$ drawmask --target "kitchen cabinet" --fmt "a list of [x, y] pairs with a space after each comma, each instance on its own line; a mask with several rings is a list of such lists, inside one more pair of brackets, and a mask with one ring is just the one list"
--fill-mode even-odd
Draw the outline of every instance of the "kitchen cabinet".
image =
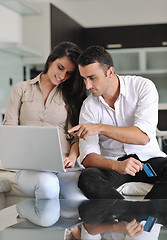
[[167, 103], [167, 51], [167, 47], [155, 47], [151, 48], [144, 48], [116, 49], [108, 50], [108, 52], [112, 54], [114, 65], [115, 71], [117, 74], [124, 75], [138, 75], [149, 78], [149, 79], [153, 81], [158, 91], [159, 95], [159, 103]]
[[83, 38], [84, 28], [74, 20], [59, 9], [52, 4], [51, 5], [51, 48], [53, 49], [55, 45], [56, 45], [63, 41], [69, 41], [73, 42], [78, 45], [81, 49], [84, 49], [84, 45]]
[[157, 47], [153, 48], [148, 48], [118, 49], [111, 49], [107, 51], [112, 54], [115, 69], [118, 74], [132, 74], [153, 75], [161, 75], [167, 76], [167, 47]]
[[[0, 45], [0, 101], [0, 124], [7, 104], [10, 92], [13, 86], [18, 82], [25, 80], [24, 73], [24, 60], [28, 58], [29, 60], [31, 57], [35, 58], [41, 58], [43, 52], [38, 50], [38, 46], [34, 46], [30, 43], [26, 43], [23, 38], [24, 23], [23, 25], [24, 18], [30, 18], [36, 16], [41, 16], [39, 9], [34, 6], [34, 4], [29, 3], [25, 0], [17, 0], [19, 1], [13, 0], [0, 0], [1, 23], [0, 26], [1, 30]], [[32, 32], [31, 35], [32, 38]]]
[[[27, 16], [32, 15], [37, 15], [42, 13], [42, 12], [39, 7], [25, 0], [0, 0], [0, 5], [3, 5], [5, 10], [6, 9], [7, 9], [10, 15], [11, 10], [17, 13], [17, 15]], [[41, 57], [42, 53], [38, 50], [29, 46], [30, 45], [23, 44], [19, 42], [15, 42], [10, 39], [9, 41], [8, 39], [5, 41], [0, 41], [0, 51], [1, 51], [13, 54], [18, 55], [22, 57]], [[21, 21], [23, 21], [23, 18], [21, 18]], [[7, 27], [9, 26], [7, 25], [6, 25]]]
[[108, 48], [108, 45], [114, 44], [117, 45], [121, 45], [123, 49], [126, 48], [143, 48], [158, 47], [162, 47], [166, 45], [167, 43], [167, 25], [165, 22], [164, 24], [160, 24], [140, 25], [124, 26], [112, 27], [90, 28], [85, 29], [84, 34], [84, 39], [85, 47], [89, 46], [90, 45], [101, 45], [105, 48]]

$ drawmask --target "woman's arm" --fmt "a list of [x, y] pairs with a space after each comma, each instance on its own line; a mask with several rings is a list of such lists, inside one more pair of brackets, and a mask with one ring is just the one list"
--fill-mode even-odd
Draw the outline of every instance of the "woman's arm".
[[74, 167], [76, 161], [79, 155], [79, 143], [78, 141], [74, 143], [73, 143], [70, 150], [69, 155], [68, 157], [64, 157], [64, 166], [70, 168]]
[[21, 82], [17, 84], [12, 88], [9, 98], [8, 103], [6, 110], [5, 115], [3, 122], [3, 125], [19, 125], [20, 108], [21, 104], [21, 100], [23, 92], [23, 85], [25, 85], [24, 82]]

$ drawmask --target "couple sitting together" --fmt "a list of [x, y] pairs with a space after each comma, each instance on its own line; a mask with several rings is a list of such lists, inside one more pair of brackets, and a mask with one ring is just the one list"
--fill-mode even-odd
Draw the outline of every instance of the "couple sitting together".
[[[151, 80], [138, 76], [121, 76], [116, 74], [111, 56], [102, 46], [93, 46], [89, 47], [83, 52], [74, 43], [68, 42], [62, 42], [53, 49], [48, 58], [45, 64], [43, 72], [34, 79], [18, 83], [14, 86], [11, 92], [3, 124], [6, 125], [24, 125], [57, 126], [59, 129], [64, 159], [64, 163], [65, 167], [72, 168], [75, 164], [78, 156], [85, 169], [79, 172], [68, 172], [63, 173], [32, 171], [22, 170], [17, 173], [16, 180], [21, 190], [30, 196], [47, 199], [58, 198], [60, 193], [63, 198], [78, 199], [123, 199], [123, 197], [116, 189], [123, 184], [129, 182], [140, 182], [153, 184], [152, 190], [144, 197], [148, 199], [167, 199], [167, 159], [166, 154], [161, 151], [156, 139], [156, 129], [158, 121], [158, 94], [155, 86]], [[149, 163], [156, 173], [156, 177], [148, 177], [142, 168], [145, 163]], [[87, 97], [86, 90], [88, 90], [92, 93]]]

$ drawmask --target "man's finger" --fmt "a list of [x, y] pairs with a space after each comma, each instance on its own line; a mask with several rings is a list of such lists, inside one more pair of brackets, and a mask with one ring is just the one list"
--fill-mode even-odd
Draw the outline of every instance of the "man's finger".
[[143, 164], [138, 160], [134, 159], [136, 160], [134, 161], [136, 165], [138, 165], [141, 171], [142, 169]]
[[80, 126], [81, 125], [77, 125], [72, 128], [67, 131], [70, 133], [71, 133], [79, 130]]

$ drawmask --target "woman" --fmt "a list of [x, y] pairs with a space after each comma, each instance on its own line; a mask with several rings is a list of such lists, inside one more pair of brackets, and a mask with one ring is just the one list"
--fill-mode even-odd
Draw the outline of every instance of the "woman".
[[[64, 165], [67, 167], [73, 167], [79, 154], [78, 140], [69, 136], [67, 132], [70, 127], [78, 124], [80, 108], [84, 99], [86, 98], [86, 92], [84, 84], [79, 74], [77, 64], [77, 60], [80, 55], [81, 51], [74, 43], [68, 42], [63, 42], [56, 46], [50, 54], [45, 64], [43, 72], [33, 79], [24, 82], [20, 82], [15, 85], [11, 92], [3, 123], [5, 125], [29, 125], [52, 126], [58, 126], [59, 130], [64, 158]], [[16, 176], [17, 183], [23, 192], [30, 196], [35, 196], [38, 198], [54, 198], [59, 196], [59, 181], [56, 173], [24, 171], [18, 172]], [[64, 173], [63, 178], [66, 177]]]

